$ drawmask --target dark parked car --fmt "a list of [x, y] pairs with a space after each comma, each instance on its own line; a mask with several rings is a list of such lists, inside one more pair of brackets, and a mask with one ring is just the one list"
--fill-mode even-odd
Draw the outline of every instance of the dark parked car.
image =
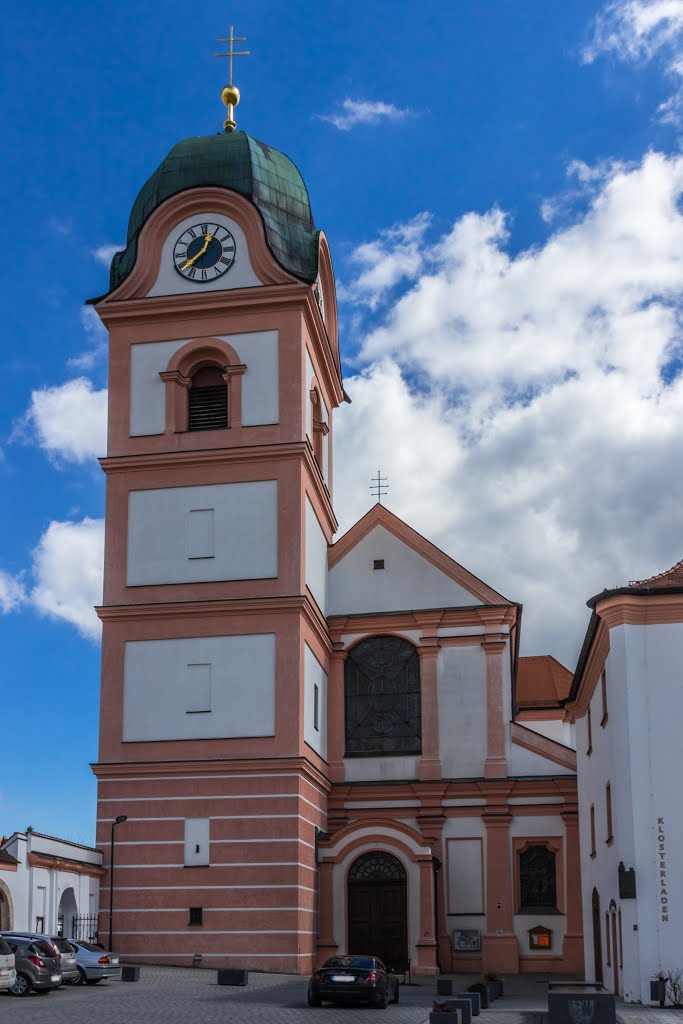
[[389, 1002], [399, 1003], [399, 978], [385, 967], [382, 961], [375, 957], [363, 955], [349, 955], [329, 957], [323, 965], [314, 972], [309, 982], [308, 995], [308, 1006], [320, 1007], [323, 1002], [366, 1002], [378, 1008], [385, 1008]]
[[16, 977], [14, 984], [8, 989], [9, 993], [16, 996], [25, 996], [34, 991], [39, 994], [44, 994], [58, 987], [62, 982], [60, 958], [47, 943], [40, 939], [33, 940], [9, 935], [6, 940], [15, 957]]

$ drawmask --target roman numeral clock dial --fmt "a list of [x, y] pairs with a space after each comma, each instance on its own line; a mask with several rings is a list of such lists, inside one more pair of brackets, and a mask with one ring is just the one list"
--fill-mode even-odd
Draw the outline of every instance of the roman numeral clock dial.
[[219, 223], [205, 222], [191, 226], [180, 235], [175, 244], [173, 252], [173, 260], [175, 268], [184, 278], [199, 283], [207, 283], [215, 280], [227, 272], [235, 261], [236, 245], [234, 237], [229, 230]]

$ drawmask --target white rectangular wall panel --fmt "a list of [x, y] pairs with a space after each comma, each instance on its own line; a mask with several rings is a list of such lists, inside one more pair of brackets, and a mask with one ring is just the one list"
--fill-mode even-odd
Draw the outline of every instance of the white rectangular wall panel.
[[[242, 397], [242, 425], [247, 426], [279, 423], [279, 376], [278, 331], [271, 330], [219, 336], [229, 343], [247, 369], [241, 379]], [[158, 375], [167, 369], [170, 359], [190, 339], [179, 339], [161, 342], [132, 344], [131, 349], [131, 367], [130, 436], [163, 435], [165, 428], [166, 385]], [[230, 443], [226, 435], [226, 444]]]
[[327, 569], [328, 547], [326, 539], [310, 500], [306, 497], [305, 526], [306, 555], [305, 559], [306, 571], [306, 584], [311, 592], [323, 614], [327, 615], [327, 595], [328, 573]]
[[[325, 759], [327, 758], [327, 675], [310, 648], [306, 643], [304, 659], [305, 698], [304, 719], [304, 738], [306, 743], [315, 750]], [[316, 726], [316, 703], [317, 705], [317, 729]]]
[[185, 822], [184, 851], [184, 866], [204, 866], [210, 864], [210, 820], [206, 818], [187, 818]]
[[163, 434], [165, 429], [165, 384], [159, 376], [160, 372], [166, 369], [169, 361], [174, 353], [187, 342], [184, 339], [146, 344], [132, 344], [131, 349], [131, 359], [130, 436], [139, 436]]
[[[131, 491], [129, 497], [128, 547], [128, 571], [127, 582], [129, 586], [277, 577], [277, 481], [256, 482]], [[189, 512], [202, 509], [212, 509], [215, 553], [213, 558], [189, 556]]]
[[190, 713], [211, 713], [211, 663], [194, 663], [187, 666], [187, 691], [186, 710]]
[[456, 838], [447, 840], [448, 900], [448, 915], [484, 914], [483, 857], [483, 844], [481, 838]]
[[[275, 637], [272, 633], [254, 635], [205, 637], [127, 642], [125, 647], [123, 741], [141, 741], [208, 738], [225, 738], [274, 735], [275, 725]], [[207, 665], [210, 673], [210, 711], [199, 714], [187, 705], [193, 668], [188, 672], [188, 666], [201, 666], [200, 678], [206, 681]]]
[[274, 424], [279, 422], [279, 378], [278, 331], [264, 331], [222, 336], [238, 353], [242, 363], [248, 368], [242, 378], [242, 426]]
[[438, 656], [437, 670], [440, 748], [444, 777], [481, 777], [484, 773], [487, 721], [486, 655], [480, 645], [441, 648]]
[[189, 559], [198, 558], [214, 558], [214, 508], [196, 509], [191, 508], [188, 513], [188, 555]]

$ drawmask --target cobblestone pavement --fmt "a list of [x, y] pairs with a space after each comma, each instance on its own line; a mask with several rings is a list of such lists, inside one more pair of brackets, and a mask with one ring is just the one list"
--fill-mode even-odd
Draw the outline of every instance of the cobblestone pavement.
[[631, 1004], [617, 1003], [616, 1013], [618, 1024], [683, 1024], [683, 1011]]
[[[216, 985], [216, 971], [142, 966], [140, 982], [105, 981], [95, 986], [65, 986], [45, 996], [12, 997], [0, 992], [0, 1021], [4, 1024], [165, 1024], [325, 1024], [372, 1024], [378, 1011], [364, 1006], [325, 1006], [319, 1009], [309, 1008], [306, 1002], [307, 978], [250, 973], [248, 987], [235, 988]], [[400, 1003], [381, 1011], [381, 1024], [423, 1024], [428, 1018], [436, 988], [435, 981], [425, 979], [419, 985], [400, 987]], [[481, 1013], [476, 1024], [538, 1024], [538, 1015], [492, 1009]]]

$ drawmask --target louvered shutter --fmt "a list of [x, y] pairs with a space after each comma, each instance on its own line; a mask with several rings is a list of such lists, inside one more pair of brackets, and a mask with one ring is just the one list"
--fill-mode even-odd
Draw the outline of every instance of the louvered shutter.
[[188, 395], [188, 430], [191, 431], [226, 428], [228, 424], [227, 395], [227, 387], [222, 378], [221, 371], [216, 367], [204, 367], [194, 375]]

